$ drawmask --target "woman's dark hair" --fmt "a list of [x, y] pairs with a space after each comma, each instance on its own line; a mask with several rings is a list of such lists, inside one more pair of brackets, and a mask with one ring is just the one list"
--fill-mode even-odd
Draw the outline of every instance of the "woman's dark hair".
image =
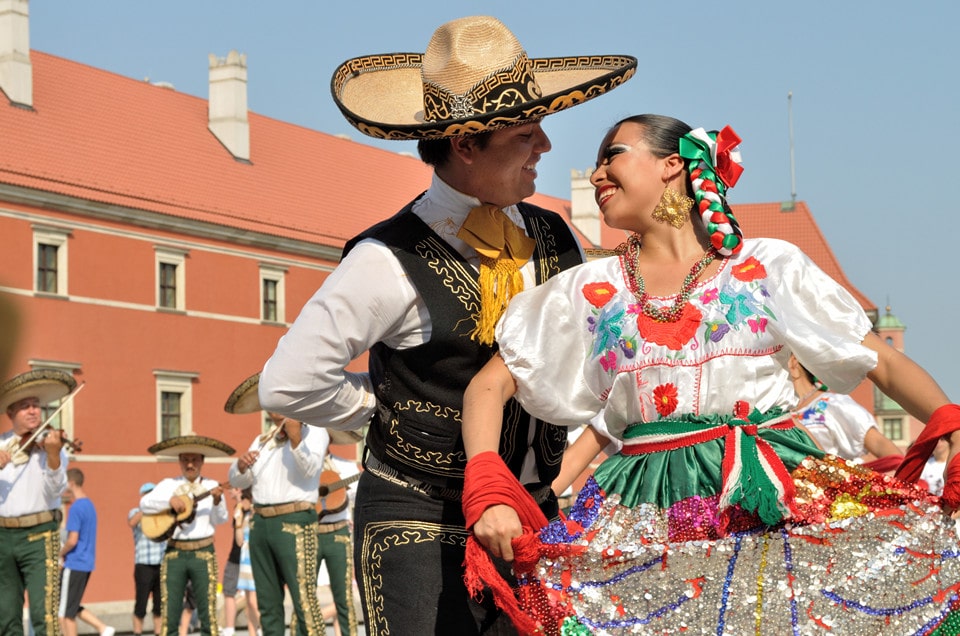
[[679, 151], [679, 139], [690, 132], [692, 128], [681, 120], [668, 116], [652, 114], [642, 114], [626, 118], [616, 123], [610, 130], [614, 130], [625, 123], [632, 123], [642, 126], [644, 130], [643, 138], [652, 153], [659, 158], [663, 158]]
[[[418, 153], [423, 162], [436, 168], [445, 165], [450, 158], [451, 150], [450, 138], [441, 138], [439, 139], [422, 139], [418, 141], [417, 146]], [[479, 149], [485, 148], [489, 142], [491, 131], [476, 134], [471, 136], [477, 141], [477, 145]]]

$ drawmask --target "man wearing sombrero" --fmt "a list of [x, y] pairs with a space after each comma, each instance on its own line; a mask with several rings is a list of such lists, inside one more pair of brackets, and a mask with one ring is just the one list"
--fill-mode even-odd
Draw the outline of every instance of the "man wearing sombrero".
[[202, 633], [216, 633], [216, 599], [218, 566], [214, 549], [214, 528], [228, 519], [222, 486], [215, 480], [202, 478], [201, 473], [205, 457], [221, 457], [233, 455], [235, 449], [220, 441], [206, 436], [185, 435], [164, 440], [149, 447], [148, 452], [161, 457], [178, 457], [181, 476], [164, 479], [141, 497], [140, 504], [142, 529], [156, 526], [159, 520], [168, 524], [169, 531], [162, 538], [169, 538], [161, 565], [162, 599], [162, 622], [166, 634], [178, 634], [187, 582], [191, 581]]
[[[347, 242], [341, 264], [307, 304], [262, 370], [259, 396], [265, 408], [302, 421], [345, 430], [369, 425], [363, 475], [359, 481], [355, 511], [355, 561], [368, 634], [477, 634], [506, 625], [491, 602], [481, 605], [471, 601], [461, 577], [467, 531], [460, 501], [466, 462], [460, 431], [461, 395], [472, 376], [496, 351], [494, 327], [511, 296], [583, 261], [581, 246], [562, 216], [522, 202], [535, 192], [536, 164], [551, 145], [539, 120], [614, 89], [633, 75], [637, 59], [623, 55], [530, 59], [514, 35], [497, 19], [483, 16], [457, 19], [438, 27], [424, 52], [371, 55], [345, 61], [332, 75], [333, 98], [348, 121], [365, 134], [384, 139], [417, 139], [420, 157], [435, 169], [431, 187], [395, 215]], [[537, 422], [510, 401], [500, 448], [505, 462], [535, 496], [549, 519], [559, 514], [549, 485], [557, 474], [565, 444], [564, 430]], [[346, 373], [347, 364], [369, 349], [369, 374]]]
[[67, 396], [77, 385], [71, 374], [55, 369], [36, 369], [17, 376], [0, 386], [0, 408], [12, 421], [12, 429], [0, 435], [0, 634], [23, 634], [23, 610], [25, 589], [29, 596], [31, 625], [36, 636], [60, 633], [58, 615], [60, 580], [58, 557], [60, 546], [61, 495], [67, 484], [66, 474], [67, 458], [59, 430], [53, 430], [28, 447], [23, 445], [43, 423], [41, 407]]
[[[330, 438], [325, 429], [308, 426], [272, 413], [273, 426], [268, 432], [255, 438], [249, 447], [229, 468], [229, 479], [232, 487], [253, 489], [254, 514], [250, 534], [250, 553], [263, 633], [282, 635], [285, 629], [284, 586], [289, 590], [294, 611], [295, 635], [321, 634], [325, 629], [316, 592], [318, 545], [316, 507], [323, 464]], [[224, 407], [227, 412], [238, 414], [261, 412], [257, 394], [259, 373], [242, 382], [231, 394]]]

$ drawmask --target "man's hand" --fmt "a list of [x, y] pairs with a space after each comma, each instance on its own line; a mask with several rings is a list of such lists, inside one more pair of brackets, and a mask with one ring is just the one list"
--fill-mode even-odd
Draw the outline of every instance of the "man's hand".
[[12, 455], [8, 452], [4, 450], [0, 450], [0, 469], [2, 469], [12, 460]]
[[245, 473], [256, 461], [259, 455], [259, 451], [248, 451], [239, 457], [237, 464], [238, 469], [241, 474]]
[[302, 423], [295, 420], [285, 419], [283, 423], [283, 426], [285, 433], [289, 439], [291, 448], [297, 448], [302, 439]]
[[172, 510], [178, 514], [182, 513], [187, 509], [187, 505], [181, 496], [177, 495], [172, 497], [169, 502]]
[[212, 496], [214, 505], [217, 506], [219, 505], [222, 499], [223, 493], [223, 487], [218, 484], [215, 488], [211, 489], [210, 492]]
[[472, 528], [474, 534], [478, 541], [488, 549], [493, 556], [512, 562], [514, 557], [511, 540], [522, 535], [522, 526], [516, 511], [508, 505], [499, 504], [487, 508]]

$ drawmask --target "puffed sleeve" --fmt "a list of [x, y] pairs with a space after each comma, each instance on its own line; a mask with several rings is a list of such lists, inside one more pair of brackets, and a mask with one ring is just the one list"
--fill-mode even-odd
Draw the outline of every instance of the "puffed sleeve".
[[585, 326], [582, 307], [578, 307], [570, 292], [577, 280], [573, 269], [555, 277], [543, 284], [518, 294], [511, 302], [497, 327], [497, 338], [501, 355], [517, 384], [516, 398], [529, 413], [546, 422], [569, 427], [582, 425], [592, 419], [603, 407], [598, 391], [588, 385], [584, 371], [590, 347], [589, 333]]
[[856, 388], [877, 365], [876, 353], [861, 344], [873, 326], [858, 302], [849, 292], [822, 270], [797, 247], [785, 241], [766, 240], [766, 246], [777, 252], [768, 261], [777, 265], [780, 281], [772, 293], [779, 320], [773, 328], [784, 330], [781, 335], [798, 360], [833, 391], [846, 394]]

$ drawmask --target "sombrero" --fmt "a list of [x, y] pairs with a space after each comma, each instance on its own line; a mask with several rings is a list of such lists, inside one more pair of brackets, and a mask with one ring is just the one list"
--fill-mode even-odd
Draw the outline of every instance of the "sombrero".
[[475, 16], [457, 19], [442, 25], [435, 31], [424, 53], [393, 53], [356, 57], [343, 62], [332, 75], [331, 86], [334, 101], [348, 121], [364, 134], [383, 139], [410, 140], [462, 136], [530, 122], [582, 103], [612, 90], [632, 77], [636, 70], [637, 58], [626, 55], [597, 55], [547, 58], [529, 58], [517, 39], [500, 20], [487, 16]]
[[150, 453], [159, 456], [176, 457], [183, 453], [194, 453], [203, 455], [207, 457], [222, 457], [234, 455], [235, 449], [223, 442], [209, 437], [197, 435], [185, 435], [167, 439], [152, 445], [147, 449]]
[[260, 374], [259, 372], [244, 380], [230, 395], [224, 405], [224, 409], [227, 413], [238, 414], [245, 414], [258, 412], [262, 410], [258, 398], [258, 386]]
[[76, 386], [76, 381], [71, 374], [59, 369], [39, 368], [18, 375], [4, 383], [0, 388], [0, 412], [6, 411], [9, 406], [25, 398], [36, 397], [42, 406], [68, 395]]
[[[225, 412], [236, 414], [244, 414], [257, 412], [263, 410], [259, 402], [258, 393], [258, 388], [260, 373], [256, 373], [245, 380], [230, 394], [224, 406]], [[355, 444], [363, 438], [357, 431], [340, 431], [327, 429], [332, 444]]]

